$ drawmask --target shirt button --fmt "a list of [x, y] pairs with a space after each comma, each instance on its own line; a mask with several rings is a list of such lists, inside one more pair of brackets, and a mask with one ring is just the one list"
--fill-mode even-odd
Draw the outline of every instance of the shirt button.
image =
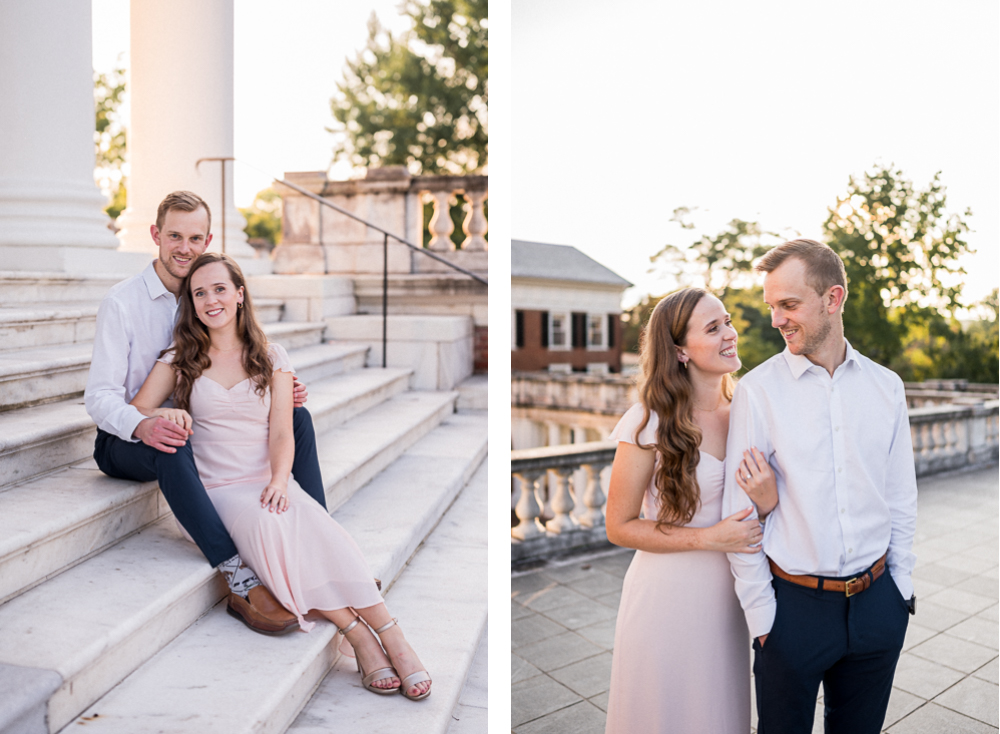
[[839, 432], [839, 426], [836, 426], [834, 430], [836, 431], [834, 432]]
[[842, 468], [838, 467], [837, 470], [838, 474], [841, 473], [842, 473]]
[[848, 553], [853, 553], [853, 548], [849, 548], [848, 551]]
[[846, 512], [846, 508], [842, 508], [840, 512], [843, 514]]

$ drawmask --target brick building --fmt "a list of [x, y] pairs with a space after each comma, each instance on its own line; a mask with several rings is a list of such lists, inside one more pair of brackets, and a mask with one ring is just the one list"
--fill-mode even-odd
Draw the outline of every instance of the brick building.
[[511, 368], [516, 371], [619, 372], [621, 368], [621, 300], [624, 290], [633, 284], [572, 246], [547, 244], [513, 240], [511, 258], [511, 295], [512, 321]]

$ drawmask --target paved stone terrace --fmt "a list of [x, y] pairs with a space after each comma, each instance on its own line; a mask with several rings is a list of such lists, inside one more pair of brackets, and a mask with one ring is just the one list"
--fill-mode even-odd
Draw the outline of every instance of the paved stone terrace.
[[[998, 599], [1000, 592], [998, 573], [998, 473], [996, 467], [969, 473], [919, 481], [918, 523], [914, 549], [918, 558], [914, 577], [919, 611], [910, 621], [885, 724], [889, 734], [978, 734], [998, 731]], [[633, 552], [617, 550], [513, 575], [511, 584], [512, 626], [512, 726], [515, 734], [599, 734], [604, 731], [616, 615], [622, 581]], [[822, 732], [822, 699], [820, 695], [813, 732]]]

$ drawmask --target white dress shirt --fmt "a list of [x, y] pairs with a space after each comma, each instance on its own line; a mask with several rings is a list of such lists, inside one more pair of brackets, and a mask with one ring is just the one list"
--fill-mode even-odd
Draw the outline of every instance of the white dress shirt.
[[727, 449], [727, 473], [724, 492], [723, 517], [753, 504], [735, 481], [735, 470], [745, 450], [754, 445], [764, 454], [776, 477], [779, 504], [768, 517], [762, 541], [764, 554], [729, 554], [736, 587], [753, 638], [770, 632], [776, 608], [768, 557], [789, 574], [840, 577], [862, 573], [888, 550], [887, 567], [905, 600], [913, 594], [911, 575], [916, 558], [911, 551], [916, 522], [917, 492], [910, 430], [902, 380], [894, 373], [858, 353], [847, 343], [845, 360], [831, 376], [825, 369], [786, 349], [740, 379], [732, 401]]
[[86, 410], [99, 428], [126, 441], [134, 442], [133, 431], [145, 417], [134, 407], [128, 404], [137, 393], [152, 369], [160, 352], [170, 344], [178, 307], [177, 298], [164, 287], [151, 262], [140, 274], [114, 285], [102, 301], [98, 311], [92, 361], [84, 395]]

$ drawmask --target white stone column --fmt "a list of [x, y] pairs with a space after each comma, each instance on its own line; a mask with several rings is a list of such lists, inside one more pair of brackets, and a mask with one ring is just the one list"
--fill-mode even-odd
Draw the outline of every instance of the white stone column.
[[91, 3], [56, 0], [0, 0], [0, 269], [72, 272], [101, 269], [113, 260], [117, 241], [108, 227], [109, 219], [102, 210], [107, 203], [94, 182], [95, 159]]
[[[202, 197], [211, 208], [213, 240], [210, 251], [222, 251], [221, 162], [205, 161], [196, 169], [197, 160], [234, 156], [234, 0], [174, 0], [170, 2], [130, 1], [130, 64], [128, 82], [131, 103], [128, 151], [131, 172], [128, 183], [128, 206], [118, 221], [123, 250], [152, 253], [156, 251], [148, 230], [155, 223], [156, 208], [165, 195], [176, 190], [190, 190]], [[244, 266], [257, 254], [246, 242], [245, 221], [234, 206], [233, 162], [226, 162], [225, 240], [227, 254], [237, 257]]]

